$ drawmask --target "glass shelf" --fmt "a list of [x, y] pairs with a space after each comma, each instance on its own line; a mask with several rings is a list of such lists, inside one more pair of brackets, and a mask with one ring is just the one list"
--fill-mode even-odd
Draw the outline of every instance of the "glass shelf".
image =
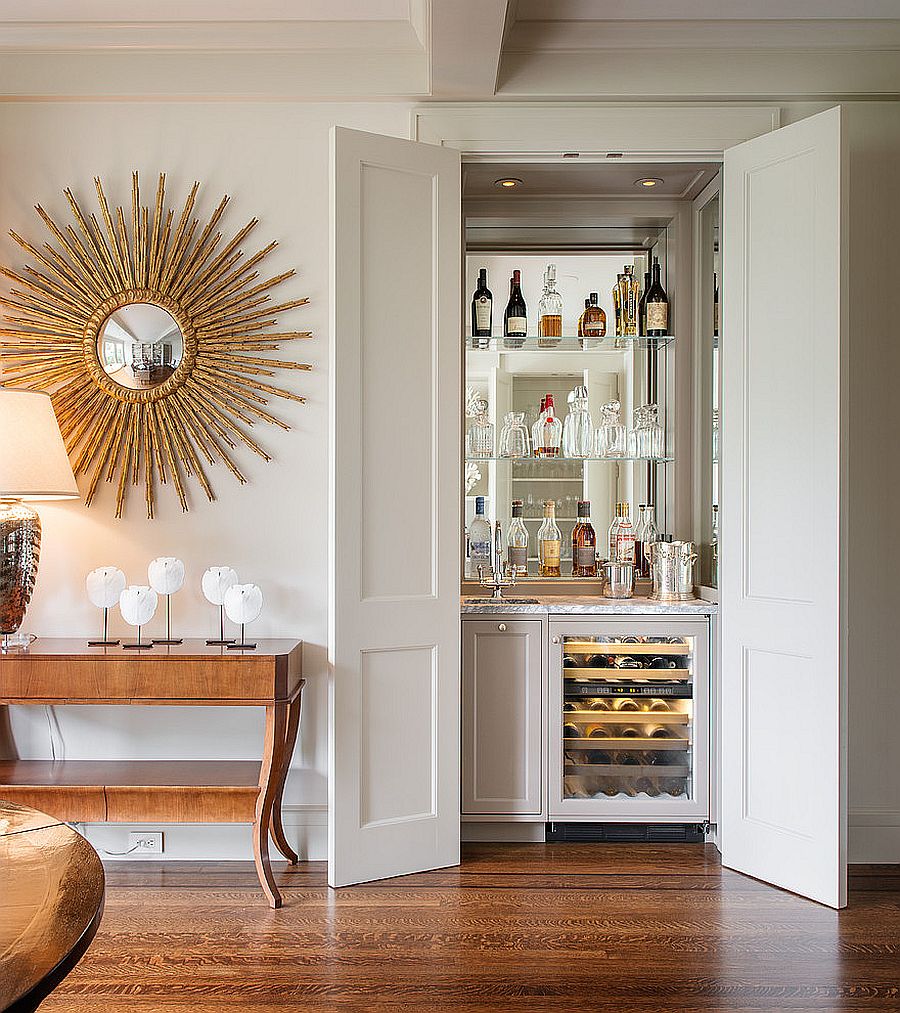
[[[576, 465], [586, 463], [624, 463], [633, 462], [656, 463], [664, 464], [674, 462], [674, 457], [599, 457], [572, 459], [564, 458], [538, 458], [534, 457], [522, 458], [494, 457], [465, 457], [466, 463], [494, 462], [499, 461], [517, 463], [526, 462], [530, 464], [539, 463], [541, 467], [563, 464]], [[574, 481], [577, 477], [569, 475], [557, 478], [542, 477], [530, 478], [513, 474], [513, 480], [530, 481]]]
[[[485, 337], [465, 337], [465, 346], [468, 351], [482, 351], [499, 352], [504, 354], [519, 352], [621, 352], [635, 347], [642, 348], [657, 348], [665, 346], [675, 340], [673, 335], [657, 337], [634, 336], [626, 337], [607, 336], [602, 338], [563, 337], [555, 339], [532, 336], [523, 338]], [[546, 343], [551, 341], [556, 343], [550, 345]]]

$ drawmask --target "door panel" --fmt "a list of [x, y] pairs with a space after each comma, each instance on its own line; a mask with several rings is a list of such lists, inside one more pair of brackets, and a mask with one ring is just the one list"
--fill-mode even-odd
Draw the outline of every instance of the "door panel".
[[727, 150], [724, 165], [724, 269], [722, 357], [723, 370], [721, 584], [722, 620], [722, 852], [725, 865], [833, 906], [846, 904], [846, 795], [845, 670], [841, 604], [842, 465], [841, 361], [844, 353], [843, 287], [844, 202], [841, 110], [836, 108]]
[[331, 518], [330, 548], [329, 883], [336, 886], [455, 864], [459, 857], [459, 502], [446, 488], [459, 473], [460, 256], [459, 155], [451, 150], [334, 127], [332, 135]]
[[468, 814], [513, 815], [528, 814], [540, 817], [542, 810], [543, 750], [542, 694], [543, 690], [542, 656], [543, 626], [541, 620], [467, 620], [463, 622], [463, 813]]

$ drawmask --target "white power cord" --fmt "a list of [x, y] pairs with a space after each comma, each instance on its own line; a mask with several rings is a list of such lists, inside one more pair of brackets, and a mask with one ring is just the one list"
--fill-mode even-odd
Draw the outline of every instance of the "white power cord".
[[105, 855], [113, 857], [122, 857], [130, 854], [137, 850], [140, 846], [140, 844], [136, 844], [125, 852], [112, 852], [105, 849], [101, 849]]

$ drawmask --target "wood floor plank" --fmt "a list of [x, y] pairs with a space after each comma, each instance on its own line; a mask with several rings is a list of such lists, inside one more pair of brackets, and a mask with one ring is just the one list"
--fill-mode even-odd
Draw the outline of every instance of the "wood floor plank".
[[208, 1013], [242, 1006], [248, 1013], [435, 1011], [531, 1013], [701, 1011], [900, 1009], [900, 869], [894, 867], [852, 869], [850, 907], [839, 913], [723, 869], [709, 846], [529, 845], [467, 845], [461, 867], [331, 891], [322, 862], [278, 867], [276, 875], [286, 906], [275, 912], [262, 903], [252, 863], [115, 863], [107, 866], [107, 906], [100, 932], [84, 960], [41, 1010], [120, 1013]]

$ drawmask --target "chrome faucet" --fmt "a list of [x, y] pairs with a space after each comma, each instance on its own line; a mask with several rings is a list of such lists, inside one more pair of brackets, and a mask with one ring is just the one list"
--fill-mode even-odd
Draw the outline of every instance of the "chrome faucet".
[[502, 600], [502, 588], [515, 586], [516, 580], [515, 573], [509, 568], [505, 574], [502, 561], [503, 551], [503, 541], [500, 520], [496, 520], [494, 529], [492, 577], [486, 577], [483, 571], [483, 567], [479, 566], [479, 582], [483, 587], [492, 589], [492, 599]]

